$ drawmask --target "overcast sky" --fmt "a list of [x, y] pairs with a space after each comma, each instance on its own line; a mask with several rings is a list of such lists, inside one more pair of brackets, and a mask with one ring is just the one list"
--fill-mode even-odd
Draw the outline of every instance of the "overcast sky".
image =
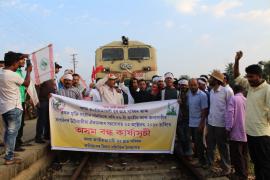
[[170, 70], [177, 76], [185, 74], [195, 77], [201, 74], [207, 74], [214, 69], [224, 70], [226, 63], [233, 62], [235, 50], [243, 50], [244, 56], [242, 67], [264, 60], [270, 60], [270, 0], [264, 0], [140, 0], [93, 0], [89, 1], [83, 0], [49, 0], [45, 1], [31, 0], [0, 0], [0, 58], [3, 59], [4, 53], [10, 50], [29, 53], [39, 49], [51, 43], [54, 45], [54, 59], [65, 68], [71, 68], [71, 53], [78, 53], [78, 71], [87, 81], [90, 76], [95, 57], [95, 50], [100, 46], [115, 40], [120, 40], [122, 35], [128, 36], [130, 40], [138, 40], [152, 45], [157, 49], [158, 67], [160, 75]]

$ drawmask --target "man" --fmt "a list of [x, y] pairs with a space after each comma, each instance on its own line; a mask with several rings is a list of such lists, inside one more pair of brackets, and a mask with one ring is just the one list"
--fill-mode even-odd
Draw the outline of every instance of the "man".
[[[3, 138], [2, 138], [4, 133], [4, 129], [2, 119], [0, 119], [0, 146], [1, 146], [5, 145], [3, 143]], [[4, 68], [4, 60], [1, 60], [0, 63], [0, 69]]]
[[176, 88], [175, 89], [173, 82], [174, 84], [174, 77], [172, 73], [170, 72], [168, 72], [164, 75], [166, 87], [161, 91], [161, 100], [165, 100], [176, 99], [178, 98], [179, 93]]
[[58, 90], [59, 90], [63, 88], [64, 88], [64, 79], [63, 79], [66, 74], [70, 74], [73, 75], [74, 73], [72, 69], [66, 69], [64, 72], [64, 74], [60, 79], [58, 86]]
[[193, 142], [195, 145], [195, 151], [197, 156], [199, 160], [199, 164], [202, 166], [206, 166], [206, 159], [204, 147], [203, 142], [203, 134], [206, 121], [207, 114], [208, 102], [207, 95], [198, 88], [198, 84], [197, 79], [190, 79], [189, 82], [189, 87], [190, 91], [188, 93], [189, 116], [189, 125]]
[[123, 94], [117, 92], [115, 88], [114, 88], [117, 77], [113, 74], [107, 74], [105, 77], [97, 82], [96, 87], [99, 90], [101, 97], [102, 102], [104, 103], [116, 105], [120, 105], [124, 104]]
[[126, 104], [134, 104], [135, 102], [133, 96], [131, 94], [130, 89], [126, 86], [125, 86], [124, 82], [127, 77], [127, 73], [123, 72], [125, 73], [122, 73], [122, 74], [119, 85], [120, 89], [127, 95], [128, 103]]
[[239, 52], [237, 52], [235, 57], [234, 74], [235, 82], [244, 87], [248, 90], [247, 96], [246, 113], [245, 115], [246, 119], [246, 125], [247, 139], [250, 156], [254, 164], [255, 175], [257, 180], [266, 179], [270, 179], [270, 152], [269, 154], [270, 146], [270, 86], [262, 77], [262, 70], [260, 66], [256, 64], [248, 66], [245, 70], [247, 74], [246, 73], [246, 78], [240, 77], [239, 66], [239, 60], [242, 58], [243, 54], [240, 50]]
[[207, 87], [208, 81], [209, 80], [204, 77], [200, 77], [199, 79], [198, 77], [198, 83], [199, 89], [207, 95], [208, 101], [208, 109], [210, 106], [210, 94]]
[[234, 94], [233, 90], [229, 84], [229, 75], [227, 73], [223, 73], [224, 77], [223, 85], [228, 92], [229, 93], [233, 95]]
[[85, 97], [89, 94], [86, 94], [86, 88], [83, 87], [80, 83], [80, 81], [81, 79], [79, 74], [72, 74], [73, 78], [73, 86], [79, 89], [83, 97]]
[[164, 88], [164, 80], [162, 76], [158, 76], [157, 82], [159, 90], [160, 91], [162, 91]]
[[36, 131], [35, 142], [41, 144], [46, 142], [42, 139], [50, 140], [50, 135], [49, 116], [49, 100], [50, 96], [52, 93], [56, 93], [56, 84], [55, 80], [49, 80], [44, 82], [38, 87], [39, 91], [38, 96], [39, 100], [38, 113], [38, 117], [36, 127]]
[[61, 71], [59, 70], [63, 67], [62, 66], [55, 62], [55, 82], [57, 90], [60, 88], [58, 88], [59, 82], [59, 78], [58, 80], [57, 74]]
[[[20, 128], [18, 132], [17, 139], [16, 137], [15, 151], [24, 151], [25, 149], [21, 147], [23, 143], [22, 140], [23, 133], [23, 129], [25, 124], [24, 122], [25, 118], [25, 106], [26, 94], [26, 90], [25, 86], [21, 85], [20, 88], [20, 92], [22, 107], [23, 109], [21, 123]], [[23, 58], [19, 60], [19, 67], [16, 72], [20, 77], [24, 79], [25, 77], [23, 76], [25, 76], [22, 71], [22, 69], [25, 65], [25, 58]]]
[[231, 98], [227, 108], [225, 123], [228, 136], [230, 140], [230, 154], [232, 165], [234, 166], [235, 172], [233, 176], [234, 178], [232, 179], [240, 179], [247, 180], [248, 178], [248, 153], [247, 140], [245, 126], [245, 115], [246, 103], [246, 99], [243, 94], [243, 87], [238, 85], [234, 85], [234, 91], [235, 95]]
[[188, 160], [192, 160], [192, 156], [193, 152], [192, 151], [190, 135], [189, 126], [189, 117], [188, 98], [188, 92], [189, 88], [188, 85], [188, 81], [185, 79], [181, 79], [179, 82], [180, 93], [179, 94], [179, 102], [180, 100], [179, 111], [177, 127], [177, 133], [180, 143], [180, 151], [183, 156]]
[[7, 165], [18, 163], [20, 163], [22, 159], [14, 158], [14, 153], [16, 137], [21, 124], [22, 109], [23, 110], [20, 97], [20, 91], [19, 87], [22, 85], [28, 87], [30, 83], [30, 74], [32, 70], [32, 66], [28, 66], [26, 71], [27, 71], [25, 79], [21, 78], [16, 72], [19, 67], [19, 60], [29, 56], [19, 53], [11, 52], [6, 53], [4, 58], [5, 62], [5, 68], [0, 70], [0, 112], [2, 116], [5, 126], [4, 145], [5, 143], [5, 154], [4, 158], [5, 160], [4, 164]]
[[[90, 101], [97, 102], [101, 102], [101, 99], [99, 91], [96, 89], [94, 81], [93, 83], [90, 83], [89, 87], [86, 91], [86, 94], [89, 95]], [[97, 78], [96, 81], [96, 83], [101, 79], [99, 78]]]
[[135, 103], [150, 102], [152, 100], [150, 94], [149, 90], [148, 92], [146, 81], [144, 79], [140, 79], [138, 82], [139, 86], [139, 90], [140, 89], [138, 93], [137, 94], [137, 98], [135, 95]]
[[64, 84], [64, 88], [60, 89], [58, 93], [59, 95], [75, 99], [79, 100], [83, 100], [82, 95], [79, 89], [73, 86], [73, 76], [71, 74], [67, 74], [63, 76]]
[[226, 108], [231, 97], [231, 95], [222, 85], [224, 80], [224, 76], [219, 70], [214, 70], [210, 76], [209, 82], [212, 89], [210, 92], [210, 106], [208, 118], [208, 125], [207, 146], [207, 150], [209, 162], [212, 167], [210, 169], [214, 171], [213, 165], [214, 161], [214, 153], [217, 144], [221, 159], [222, 166], [223, 172], [221, 174], [226, 175], [230, 174], [230, 162], [229, 147], [226, 136], [225, 123], [225, 116]]

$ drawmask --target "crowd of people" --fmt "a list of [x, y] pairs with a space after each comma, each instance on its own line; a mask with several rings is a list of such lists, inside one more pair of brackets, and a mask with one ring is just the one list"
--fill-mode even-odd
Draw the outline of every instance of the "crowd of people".
[[[63, 76], [58, 80], [57, 75], [62, 67], [55, 62], [55, 79], [45, 81], [37, 87], [39, 100], [35, 142], [44, 144], [46, 140], [50, 140], [49, 107], [49, 99], [52, 93], [75, 99], [113, 104], [117, 105], [176, 99], [179, 104], [179, 111], [177, 127], [177, 139], [182, 157], [196, 166], [209, 169], [218, 176], [225, 175], [231, 175], [232, 179], [248, 179], [248, 158], [249, 154], [254, 166], [256, 179], [270, 179], [270, 86], [262, 77], [262, 68], [256, 64], [248, 66], [245, 70], [247, 75], [243, 78], [239, 72], [239, 62], [243, 55], [240, 50], [235, 57], [234, 72], [235, 84], [230, 88], [228, 75], [217, 70], [213, 70], [211, 74], [189, 79], [176, 79], [172, 72], [167, 72], [163, 76], [155, 75], [150, 82], [143, 79], [139, 79], [133, 74], [127, 71], [120, 74], [107, 74], [103, 79], [98, 79], [87, 87], [83, 85], [79, 74], [75, 74], [72, 70], [65, 70]], [[25, 64], [26, 55], [19, 53], [9, 52], [5, 54], [4, 65], [0, 72], [0, 110], [5, 126], [4, 142], [6, 150], [5, 157], [5, 165], [19, 163], [20, 159], [14, 157], [14, 151], [22, 151], [23, 118], [25, 94], [25, 90], [30, 82], [31, 65], [26, 67], [26, 76], [21, 71]], [[219, 169], [216, 164], [216, 146], [220, 158]], [[193, 160], [198, 158], [198, 162]]]

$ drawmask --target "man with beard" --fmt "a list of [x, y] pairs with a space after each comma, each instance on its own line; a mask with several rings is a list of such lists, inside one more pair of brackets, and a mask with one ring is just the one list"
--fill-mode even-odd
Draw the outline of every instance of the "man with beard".
[[87, 89], [83, 87], [80, 83], [80, 81], [81, 79], [79, 74], [72, 74], [73, 78], [73, 86], [79, 89], [83, 97], [86, 97], [87, 95], [86, 90]]
[[208, 122], [207, 149], [208, 157], [212, 172], [215, 172], [213, 165], [214, 161], [214, 153], [217, 144], [221, 158], [222, 168], [223, 170], [222, 175], [226, 175], [230, 174], [230, 164], [229, 145], [227, 141], [225, 126], [225, 115], [227, 106], [232, 95], [222, 86], [224, 80], [224, 76], [219, 70], [214, 70], [210, 76], [209, 82], [212, 89], [210, 92], [210, 106], [208, 118]]
[[68, 97], [73, 99], [82, 100], [82, 95], [79, 89], [73, 86], [73, 76], [71, 74], [67, 74], [63, 76], [64, 84], [64, 88], [59, 90], [58, 94], [62, 96]]
[[161, 100], [165, 100], [176, 99], [178, 98], [179, 93], [175, 87], [174, 86], [174, 77], [172, 73], [170, 72], [168, 72], [164, 75], [166, 87], [161, 91]]
[[135, 99], [135, 103], [149, 102], [151, 101], [150, 92], [147, 91], [147, 85], [145, 80], [141, 79], [139, 81], [139, 89], [140, 89], [138, 93], [137, 94], [134, 99]]
[[[23, 143], [22, 138], [23, 134], [23, 130], [25, 123], [24, 124], [25, 116], [25, 106], [26, 94], [26, 90], [25, 86], [21, 85], [20, 88], [20, 92], [22, 107], [23, 109], [21, 121], [21, 125], [16, 138], [15, 151], [24, 151], [25, 149], [21, 147]], [[23, 58], [19, 60], [19, 67], [16, 72], [20, 77], [24, 79], [25, 78], [25, 74], [24, 76], [22, 69], [25, 65], [25, 58]]]
[[195, 153], [197, 156], [199, 160], [199, 165], [204, 166], [207, 164], [206, 159], [204, 147], [203, 142], [203, 134], [205, 126], [207, 114], [208, 102], [207, 95], [198, 88], [198, 84], [197, 79], [190, 79], [189, 82], [189, 87], [190, 91], [188, 92], [188, 96], [189, 116], [189, 126], [192, 138], [193, 143], [195, 144]]
[[113, 74], [107, 74], [104, 78], [99, 80], [96, 85], [96, 88], [99, 90], [101, 97], [102, 102], [104, 103], [116, 105], [120, 105], [124, 104], [124, 102], [123, 95], [120, 93], [115, 89], [115, 85], [117, 77]]
[[247, 96], [246, 111], [246, 128], [248, 145], [250, 156], [254, 164], [254, 167], [256, 179], [270, 179], [270, 109], [270, 86], [262, 77], [262, 70], [259, 65], [255, 64], [248, 66], [245, 70], [247, 74], [246, 78], [240, 77], [239, 66], [239, 62], [243, 55], [242, 51], [237, 52], [235, 57], [234, 74], [235, 82], [244, 87], [248, 90]]
[[180, 143], [180, 152], [184, 158], [185, 158], [190, 161], [192, 160], [192, 151], [190, 135], [189, 126], [189, 117], [188, 98], [188, 90], [189, 90], [188, 86], [188, 82], [186, 79], [182, 79], [180, 80], [179, 81], [179, 85], [180, 91], [178, 101], [179, 99], [179, 111], [177, 127], [177, 133]]

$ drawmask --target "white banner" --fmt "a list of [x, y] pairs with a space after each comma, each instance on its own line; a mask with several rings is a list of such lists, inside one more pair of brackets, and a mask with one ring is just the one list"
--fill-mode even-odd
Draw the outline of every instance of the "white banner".
[[54, 70], [55, 72], [54, 66], [53, 55], [53, 51], [52, 44], [51, 44], [46, 47], [33, 53], [32, 54], [32, 58], [34, 73], [35, 80], [35, 84], [39, 85], [45, 81], [52, 79], [54, 79]]
[[51, 143], [52, 149], [59, 150], [87, 151], [94, 152], [136, 153], [173, 153], [176, 128], [177, 124], [178, 108], [178, 102], [174, 100], [159, 101], [127, 105], [112, 105], [73, 99], [56, 95], [53, 95], [50, 99], [50, 117]]

